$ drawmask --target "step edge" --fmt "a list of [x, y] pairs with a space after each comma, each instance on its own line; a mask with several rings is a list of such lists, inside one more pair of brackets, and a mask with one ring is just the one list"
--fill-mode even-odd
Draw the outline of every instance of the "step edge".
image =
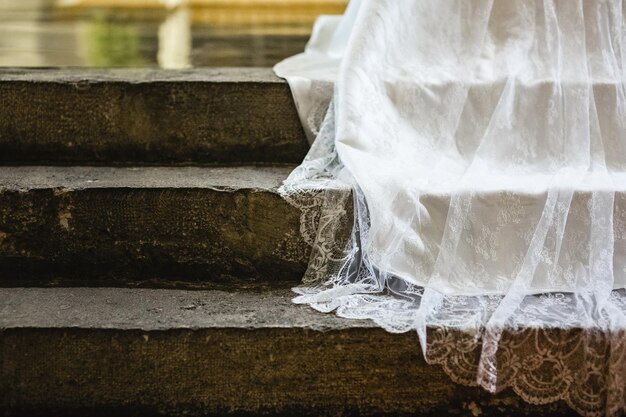
[[[276, 76], [270, 67], [228, 67], [183, 69], [179, 70], [150, 68], [113, 68], [109, 69], [95, 68], [78, 68], [74, 67], [54, 68], [3, 67], [0, 70], [0, 83], [44, 83], [67, 84], [83, 83], [85, 87], [89, 84], [112, 83], [141, 84], [152, 83], [239, 83], [286, 84], [285, 80]], [[78, 90], [81, 85], [74, 85]]]

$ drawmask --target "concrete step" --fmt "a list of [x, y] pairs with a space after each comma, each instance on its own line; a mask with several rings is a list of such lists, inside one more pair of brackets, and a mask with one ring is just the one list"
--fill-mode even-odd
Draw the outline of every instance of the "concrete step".
[[294, 167], [142, 167], [128, 168], [94, 167], [0, 166], [0, 286], [79, 285], [130, 285], [129, 280], [148, 283], [153, 279], [202, 283], [228, 282], [232, 280], [298, 281], [305, 270], [310, 249], [300, 236], [300, 212], [282, 199], [275, 190]]
[[316, 312], [309, 308], [290, 304], [290, 290], [236, 292], [97, 288], [8, 289], [0, 289], [0, 405], [4, 416], [103, 415], [134, 416], [271, 415], [345, 415], [500, 416], [504, 415], [563, 416], [572, 414], [563, 404], [536, 406], [525, 404], [508, 390], [493, 397], [477, 388], [467, 388], [452, 383], [439, 366], [425, 365], [415, 333], [390, 334], [368, 322], [347, 320]]
[[4, 68], [0, 70], [0, 164], [182, 164], [300, 162], [308, 147], [287, 83], [275, 76], [269, 68], [227, 68], [176, 70], [134, 69], [19, 69]]
[[[300, 233], [300, 211], [281, 198], [276, 190], [294, 167], [284, 166], [195, 167], [122, 167], [0, 166], [0, 286], [143, 286], [209, 288], [244, 285], [248, 282], [299, 282], [306, 268], [310, 252]], [[540, 214], [546, 194], [538, 191], [534, 194], [514, 189], [514, 181], [492, 189], [475, 189], [485, 214], [499, 205], [505, 189], [520, 197], [529, 219]], [[438, 192], [425, 192], [420, 197], [421, 205], [434, 214], [449, 205], [449, 189]], [[572, 197], [571, 207], [581, 216], [588, 216], [590, 188], [581, 184]], [[626, 210], [626, 180], [620, 176], [614, 176], [616, 213]], [[444, 216], [423, 223], [420, 227], [434, 237], [443, 230]], [[525, 242], [513, 241], [508, 250], [523, 250]], [[621, 239], [615, 246], [616, 253], [625, 253], [626, 247]], [[407, 256], [420, 257], [420, 252], [407, 252]], [[564, 231], [574, 227], [568, 223]]]

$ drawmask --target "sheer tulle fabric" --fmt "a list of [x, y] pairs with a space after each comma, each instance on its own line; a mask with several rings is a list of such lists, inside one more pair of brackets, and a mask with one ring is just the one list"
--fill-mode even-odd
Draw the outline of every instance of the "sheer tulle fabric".
[[351, 318], [370, 318], [391, 332], [417, 331], [428, 362], [441, 364], [455, 382], [481, 386], [495, 393], [510, 386], [524, 399], [535, 404], [563, 400], [584, 416], [613, 416], [626, 414], [626, 39], [625, 4], [621, 1], [581, 0], [353, 0], [343, 18], [321, 17], [305, 53], [284, 61], [274, 69], [290, 82], [303, 124], [313, 142], [307, 158], [285, 182], [280, 192], [302, 210], [302, 233], [313, 248], [309, 268], [295, 301]]

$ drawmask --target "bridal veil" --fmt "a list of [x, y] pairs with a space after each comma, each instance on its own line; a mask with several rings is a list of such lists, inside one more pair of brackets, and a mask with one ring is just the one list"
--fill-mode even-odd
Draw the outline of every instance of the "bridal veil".
[[343, 17], [320, 16], [305, 52], [279, 63], [274, 70], [288, 80], [312, 146], [304, 162], [287, 178], [280, 192], [303, 212], [301, 231], [312, 249], [309, 267], [295, 301], [349, 318], [369, 318], [391, 332], [417, 331], [427, 361], [441, 365], [454, 381], [496, 392], [511, 386], [526, 402], [541, 403], [563, 400], [584, 416], [618, 416], [626, 413], [626, 116], [626, 2], [614, 0], [352, 0]]

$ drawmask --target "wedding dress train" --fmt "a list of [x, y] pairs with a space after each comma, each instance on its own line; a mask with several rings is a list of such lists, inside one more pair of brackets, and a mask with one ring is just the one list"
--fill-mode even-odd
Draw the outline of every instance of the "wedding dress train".
[[275, 66], [276, 73], [288, 79], [312, 147], [303, 164], [286, 180], [280, 192], [302, 210], [302, 233], [313, 248], [309, 268], [295, 301], [346, 317], [372, 319], [391, 332], [417, 330], [427, 361], [440, 364], [455, 381], [496, 392], [511, 386], [526, 402], [541, 403], [563, 400], [584, 416], [614, 416], [626, 413], [626, 54], [626, 2], [616, 0], [352, 0], [344, 17], [320, 17], [306, 51]]

